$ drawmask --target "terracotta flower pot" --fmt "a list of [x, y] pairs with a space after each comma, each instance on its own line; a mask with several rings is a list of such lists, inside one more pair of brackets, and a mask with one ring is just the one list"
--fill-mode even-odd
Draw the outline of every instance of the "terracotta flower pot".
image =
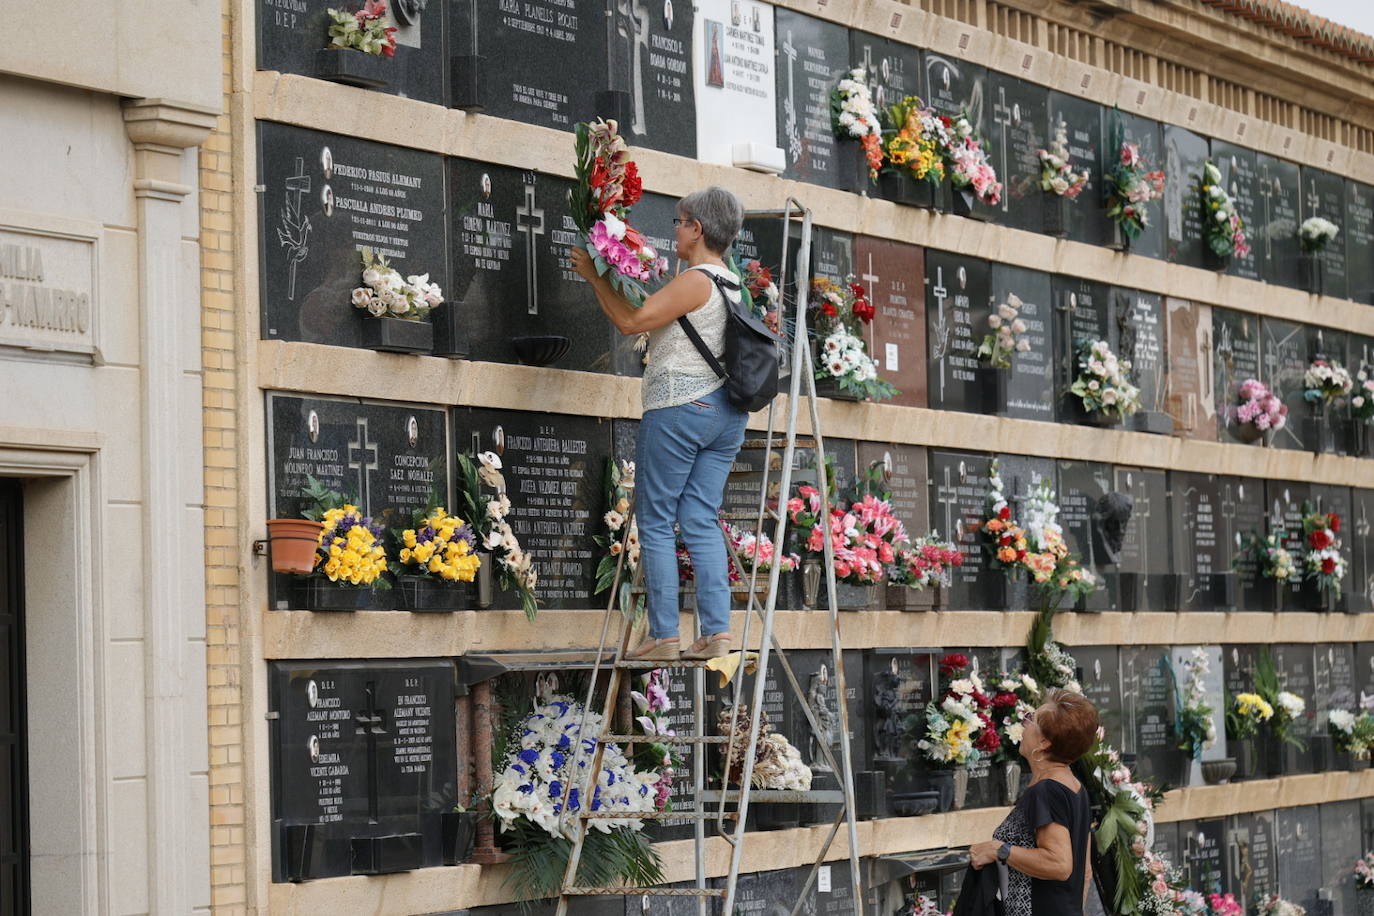
[[267, 520], [269, 551], [273, 572], [308, 575], [315, 568], [320, 534], [323, 529], [322, 522], [299, 518], [283, 518]]

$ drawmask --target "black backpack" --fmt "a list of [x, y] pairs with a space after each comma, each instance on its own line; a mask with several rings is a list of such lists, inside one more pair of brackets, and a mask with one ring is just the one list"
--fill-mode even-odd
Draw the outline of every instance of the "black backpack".
[[728, 294], [740, 290], [740, 283], [708, 270], [708, 274], [724, 299], [726, 311], [726, 326], [724, 338], [724, 366], [712, 353], [685, 315], [678, 318], [679, 324], [712, 370], [724, 380], [728, 399], [734, 406], [753, 413], [769, 404], [778, 393], [780, 354], [783, 340], [771, 331], [762, 320], [754, 316], [745, 304], [742, 295], [737, 303]]

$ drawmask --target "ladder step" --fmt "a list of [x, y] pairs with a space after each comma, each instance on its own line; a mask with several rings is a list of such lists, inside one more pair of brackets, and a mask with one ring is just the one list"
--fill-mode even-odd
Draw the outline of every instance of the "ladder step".
[[[624, 735], [604, 734], [597, 739], [602, 743], [615, 744], [626, 744], [630, 743], [647, 744], [659, 743], [668, 744], [726, 744], [730, 740], [728, 736], [702, 736], [684, 735], [664, 736]], [[738, 735], [737, 740], [744, 741], [743, 737]]]
[[587, 887], [565, 887], [562, 893], [567, 896], [646, 896], [699, 898], [704, 897], [724, 897], [726, 892], [724, 888], [675, 888], [653, 887], [626, 887], [595, 888]]
[[616, 668], [636, 670], [648, 670], [660, 668], [704, 668], [708, 665], [708, 660], [690, 660], [686, 659], [668, 660], [618, 660], [614, 663]]
[[[808, 803], [834, 803], [843, 804], [845, 800], [843, 790], [824, 790], [804, 791], [782, 790], [764, 790], [754, 789], [749, 792], [750, 802]], [[721, 802], [721, 790], [704, 790], [700, 796], [702, 802], [708, 804]], [[725, 802], [740, 802], [741, 792], [735, 788], [725, 793]]]
[[599, 812], [579, 812], [578, 817], [585, 820], [666, 820], [677, 819], [690, 820], [737, 819], [739, 813], [735, 811], [729, 811], [721, 813], [715, 812], [656, 811], [648, 813], [620, 812], [603, 813]]

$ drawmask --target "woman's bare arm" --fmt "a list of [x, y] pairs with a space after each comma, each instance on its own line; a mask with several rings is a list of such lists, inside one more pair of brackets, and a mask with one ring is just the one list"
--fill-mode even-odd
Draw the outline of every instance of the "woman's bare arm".
[[[1036, 848], [1012, 847], [1008, 863], [1011, 867], [1034, 878], [1049, 880], [1068, 880], [1072, 873], [1072, 859], [1071, 838], [1068, 828], [1058, 823], [1049, 823], [1036, 830]], [[981, 868], [996, 861], [996, 854], [1002, 844], [997, 839], [974, 844], [970, 848], [970, 857], [975, 868]]]
[[636, 308], [614, 289], [606, 278], [597, 274], [589, 256], [582, 249], [573, 249], [572, 256], [574, 270], [584, 277], [592, 288], [603, 311], [622, 335], [631, 336], [663, 327], [704, 304], [710, 298], [712, 281], [699, 270], [684, 271], [662, 288], [647, 298], [641, 307]]

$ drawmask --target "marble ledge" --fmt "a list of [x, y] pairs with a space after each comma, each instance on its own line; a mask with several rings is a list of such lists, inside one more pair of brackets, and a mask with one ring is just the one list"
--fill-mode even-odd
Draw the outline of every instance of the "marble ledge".
[[[407, 658], [419, 654], [445, 657], [494, 652], [557, 649], [594, 649], [604, 615], [603, 610], [544, 610], [534, 626], [518, 611], [487, 610], [438, 614], [383, 611], [346, 614], [299, 611], [263, 611], [261, 655], [266, 659], [327, 658]], [[1359, 615], [1290, 613], [1125, 613], [1079, 614], [1064, 612], [1055, 619], [1056, 638], [1069, 646], [1235, 644], [1262, 643], [1345, 643], [1374, 641], [1374, 614]], [[930, 613], [876, 611], [840, 613], [841, 644], [845, 649], [960, 646], [1009, 647], [1022, 645], [1035, 615], [1024, 611], [945, 611]], [[832, 643], [825, 611], [777, 611], [774, 632], [784, 649], [828, 649]], [[742, 632], [743, 612], [736, 611], [732, 631]], [[690, 615], [683, 615], [684, 633], [691, 624]]]
[[[820, 399], [821, 427], [829, 437], [1100, 462], [1118, 465], [1374, 488], [1374, 460], [1229, 444], [950, 411]], [[638, 379], [550, 368], [402, 355], [350, 349], [345, 371], [339, 370], [339, 348], [317, 344], [264, 340], [257, 342], [257, 385], [264, 390], [348, 397], [362, 396], [402, 402], [414, 401], [413, 392], [425, 391], [427, 403], [628, 419], [641, 417]], [[788, 398], [776, 401], [774, 428], [780, 431], [785, 421]], [[768, 427], [767, 411], [754, 414], [749, 427], [760, 431]], [[810, 430], [809, 415], [801, 410], [798, 429], [803, 435]]]
[[[451, 910], [456, 900], [469, 907], [510, 901], [503, 887], [507, 868], [464, 865], [376, 877], [350, 877], [268, 886], [269, 911], [287, 916], [311, 916], [325, 911], [394, 916]], [[1173, 790], [1156, 813], [1162, 823], [1374, 796], [1374, 769], [1356, 773], [1336, 772]], [[864, 857], [960, 847], [987, 838], [1008, 812], [1006, 808], [983, 808], [915, 818], [891, 818], [857, 823], [858, 843]], [[744, 845], [742, 873], [803, 866], [813, 862], [830, 828], [815, 826], [790, 830], [750, 833]], [[657, 844], [665, 864], [665, 877], [668, 882], [691, 881], [694, 875], [693, 841], [684, 840]], [[727, 874], [730, 848], [723, 839], [709, 838], [706, 844], [706, 871], [709, 878]], [[842, 830], [826, 854], [828, 862], [848, 857], [847, 833]]]

